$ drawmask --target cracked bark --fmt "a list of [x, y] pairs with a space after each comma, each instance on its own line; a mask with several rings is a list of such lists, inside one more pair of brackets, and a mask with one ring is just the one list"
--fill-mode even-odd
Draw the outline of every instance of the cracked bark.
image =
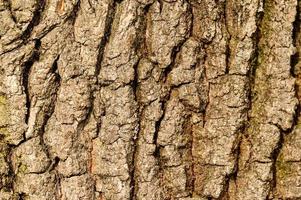
[[120, 0], [64, 0], [42, 1], [0, 0], [0, 186], [0, 200], [22, 199], [107, 200], [111, 199], [146, 200], [169, 199], [190, 200], [217, 199], [225, 200], [256, 199], [301, 199], [301, 165], [300, 92], [301, 78], [300, 57], [301, 45], [299, 0], [249, 0], [245, 1], [225, 0]]

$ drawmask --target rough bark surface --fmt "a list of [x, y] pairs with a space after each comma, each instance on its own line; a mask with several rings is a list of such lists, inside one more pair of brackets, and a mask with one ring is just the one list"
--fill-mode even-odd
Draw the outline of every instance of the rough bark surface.
[[46, 0], [0, 0], [0, 200], [203, 200], [207, 199], [234, 200], [301, 199], [301, 119], [300, 114], [301, 88], [301, 45], [300, 22], [301, 1], [296, 0]]

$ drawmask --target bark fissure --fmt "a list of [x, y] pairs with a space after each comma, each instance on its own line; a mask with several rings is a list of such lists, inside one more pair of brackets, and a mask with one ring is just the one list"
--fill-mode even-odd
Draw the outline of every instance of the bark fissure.
[[13, 20], [15, 24], [17, 24], [17, 20], [12, 10], [11, 5], [11, 0], [8, 0], [7, 3], [7, 5], [11, 15], [11, 17]]
[[293, 23], [292, 37], [293, 41], [293, 46], [296, 47], [295, 53], [292, 55], [291, 56], [290, 67], [291, 65], [291, 70], [290, 72], [292, 77], [294, 77], [296, 79], [294, 87], [295, 91], [295, 96], [298, 101], [297, 108], [296, 106], [295, 110], [292, 127], [287, 131], [292, 132], [297, 125], [298, 125], [300, 116], [301, 109], [300, 100], [300, 94], [299, 96], [300, 90], [298, 80], [299, 78], [296, 73], [297, 69], [297, 65], [300, 61], [300, 41], [298, 41], [300, 36], [300, 29], [301, 23], [300, 16], [301, 18], [300, 11], [300, 2], [301, 1], [297, 0], [296, 10], [296, 14], [295, 19]]
[[108, 8], [108, 12], [106, 16], [105, 24], [104, 35], [101, 40], [98, 47], [98, 53], [96, 67], [95, 71], [95, 75], [98, 76], [101, 68], [101, 64], [103, 60], [104, 52], [106, 46], [109, 40], [111, 34], [113, 21], [116, 11], [117, 2], [114, 1], [111, 7]]
[[22, 81], [23, 81], [24, 92], [26, 96], [26, 101], [27, 113], [25, 119], [25, 123], [28, 124], [29, 116], [30, 116], [30, 112], [31, 102], [29, 94], [29, 85], [28, 81], [30, 73], [31, 68], [35, 61], [39, 60], [39, 51], [41, 44], [40, 40], [36, 40], [35, 43], [35, 48], [32, 55], [29, 59], [29, 60], [24, 63], [23, 73], [23, 77]]
[[[51, 106], [49, 107], [51, 107], [48, 113], [44, 116], [44, 120], [39, 133], [40, 141], [40, 145], [41, 143], [42, 147], [48, 158], [50, 158], [50, 153], [49, 153], [47, 145], [44, 140], [44, 133], [46, 132], [46, 128], [49, 120], [52, 116], [55, 110], [55, 107], [60, 89], [61, 85], [61, 79], [60, 75], [58, 71], [58, 63], [57, 63], [60, 58], [60, 55], [58, 55], [56, 59], [54, 61], [51, 68], [50, 72], [53, 74], [55, 74], [55, 82], [57, 85], [55, 97], [55, 99]], [[49, 166], [48, 170], [51, 171], [56, 167], [59, 161], [59, 157], [55, 157], [52, 165]]]
[[[81, 0], [77, 0], [76, 4], [74, 5], [72, 10], [70, 14], [66, 19], [66, 21], [70, 21], [69, 20], [72, 22], [73, 28], [75, 23], [75, 22], [79, 12], [81, 3]], [[64, 0], [59, 0], [61, 1], [58, 1], [57, 7], [64, 7], [62, 6], [64, 4]], [[60, 2], [62, 5], [59, 5]]]
[[280, 137], [278, 142], [276, 146], [271, 155], [272, 165], [272, 169], [271, 169], [273, 174], [273, 178], [271, 182], [272, 186], [270, 190], [270, 194], [276, 188], [277, 184], [277, 170], [276, 163], [282, 148], [284, 143], [284, 134], [285, 134], [280, 128]]
[[[30, 37], [33, 29], [35, 26], [39, 24], [41, 17], [42, 14], [44, 9], [45, 3], [45, 1], [43, 0], [39, 1], [37, 1], [35, 11], [34, 11], [32, 19], [29, 24], [28, 24], [26, 28], [20, 36], [10, 42], [11, 43], [15, 42], [17, 40], [21, 39], [22, 41], [22, 43], [15, 48], [19, 48], [22, 45], [24, 45], [29, 42]], [[4, 53], [6, 53], [5, 51]]]
[[[104, 35], [101, 39], [99, 43], [98, 48], [97, 60], [95, 66], [95, 72], [96, 80], [95, 85], [92, 86], [91, 97], [90, 99], [91, 105], [88, 110], [86, 119], [81, 122], [79, 130], [82, 130], [87, 124], [93, 113], [95, 104], [95, 96], [97, 92], [99, 92], [101, 85], [98, 78], [100, 71], [103, 59], [105, 49], [110, 37], [113, 22], [116, 11], [116, 7], [118, 2], [114, 1], [113, 0], [112, 7], [109, 6], [107, 15], [105, 16]], [[97, 127], [99, 126], [99, 122], [97, 122]], [[78, 10], [80, 5], [78, 2]], [[78, 11], [77, 11], [74, 13], [78, 13]], [[98, 129], [97, 132], [99, 131]]]
[[[140, 136], [139, 135], [141, 123], [141, 112], [142, 114], [141, 108], [138, 108], [138, 118], [136, 134], [137, 134], [133, 139], [133, 154], [132, 161], [130, 164], [132, 167], [130, 174], [131, 179], [130, 182], [131, 189], [130, 194], [130, 200], [136, 200], [136, 184], [137, 182], [135, 177], [136, 169], [137, 153], [137, 149], [138, 141]], [[138, 80], [139, 82], [138, 73], [138, 68], [137, 70], [140, 60], [140, 58], [135, 65], [134, 68], [134, 78], [131, 83], [131, 86], [133, 90], [134, 96], [134, 101], [138, 103], [137, 93], [138, 91]]]

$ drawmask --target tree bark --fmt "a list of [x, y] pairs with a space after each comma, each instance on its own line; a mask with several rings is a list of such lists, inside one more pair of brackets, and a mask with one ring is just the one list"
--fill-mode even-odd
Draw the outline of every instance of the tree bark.
[[300, 116], [301, 84], [301, 67], [300, 0], [89, 0], [0, 0], [0, 200], [193, 200], [218, 199], [222, 200], [301, 199], [301, 120]]

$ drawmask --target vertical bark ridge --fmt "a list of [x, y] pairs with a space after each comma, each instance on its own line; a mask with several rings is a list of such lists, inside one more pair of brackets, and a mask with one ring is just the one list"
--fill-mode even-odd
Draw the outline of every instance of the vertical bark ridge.
[[[292, 36], [293, 44], [296, 48], [295, 52], [291, 56], [290, 65], [291, 63], [291, 73], [294, 78], [295, 76], [295, 95], [298, 100], [298, 104], [295, 113], [292, 127], [286, 132], [284, 132], [283, 137], [282, 145], [280, 150], [275, 161], [275, 171], [274, 178], [275, 182], [274, 187], [274, 196], [278, 198], [300, 198], [301, 192], [300, 194], [298, 184], [294, 184], [291, 182], [292, 180], [299, 181], [300, 177], [298, 175], [299, 171], [299, 165], [298, 150], [299, 140], [300, 108], [300, 91], [299, 87], [300, 83], [299, 71], [300, 61], [299, 63], [300, 57], [300, 3], [301, 2], [297, 1], [296, 8], [296, 13], [295, 20], [293, 24]], [[289, 184], [292, 187], [288, 187]]]
[[[294, 97], [294, 87], [293, 80], [290, 74], [290, 64], [289, 62], [292, 51], [292, 40], [291, 35], [293, 18], [295, 17], [294, 12], [295, 1], [287, 2], [285, 8], [290, 14], [284, 14], [282, 17], [286, 22], [280, 31], [277, 24], [278, 23], [276, 14], [278, 10], [279, 6], [282, 2], [265, 1], [264, 6], [264, 14], [260, 29], [261, 37], [259, 43], [258, 65], [255, 74], [255, 82], [253, 92], [252, 106], [250, 124], [246, 133], [248, 138], [244, 142], [247, 144], [241, 157], [240, 166], [236, 183], [240, 186], [236, 193], [236, 198], [240, 196], [246, 196], [251, 199], [263, 199], [268, 198], [269, 193], [272, 188], [271, 184], [273, 177], [273, 163], [275, 159], [273, 154], [278, 152], [277, 148], [281, 148], [281, 139], [283, 132], [291, 128], [296, 105], [296, 100]], [[276, 83], [283, 79], [283, 87], [271, 86], [266, 85], [272, 80]], [[273, 108], [268, 114], [263, 111], [270, 108], [273, 101]], [[283, 37], [282, 41], [278, 43], [274, 42], [279, 37]], [[251, 186], [252, 182], [258, 182], [256, 187]], [[282, 67], [275, 68], [280, 61]], [[287, 51], [290, 53], [284, 55], [280, 52]], [[285, 93], [287, 101], [283, 101], [284, 98], [283, 93]], [[267, 143], [264, 137], [270, 137]], [[275, 61], [269, 58], [274, 55]], [[281, 108], [277, 105], [281, 102]], [[286, 110], [285, 114], [279, 114]], [[279, 118], [275, 115], [282, 116]]]
[[[138, 104], [138, 125], [136, 138], [135, 136], [133, 140], [134, 141], [133, 146], [134, 146], [132, 163], [131, 184], [131, 192], [130, 199], [135, 200], [140, 198], [138, 192], [139, 183], [142, 181], [139, 178], [140, 172], [138, 171], [141, 160], [139, 159], [140, 153], [140, 149], [139, 148], [142, 140], [143, 140], [142, 136], [143, 136], [141, 132], [142, 132], [143, 116], [147, 105], [144, 105], [140, 100], [140, 94], [139, 96], [140, 90], [139, 91], [140, 81], [140, 77], [139, 68], [140, 62], [144, 62], [142, 60], [145, 56], [145, 38], [146, 38], [145, 34], [141, 34], [136, 40], [136, 46], [137, 54], [139, 55], [139, 59], [134, 67], [134, 77], [132, 82], [132, 86], [134, 94], [134, 98], [135, 100]], [[144, 5], [143, 10], [143, 17], [141, 20], [140, 26], [137, 29], [143, 33], [146, 31], [147, 23], [149, 12], [149, 10], [153, 2], [146, 2], [148, 3]]]

